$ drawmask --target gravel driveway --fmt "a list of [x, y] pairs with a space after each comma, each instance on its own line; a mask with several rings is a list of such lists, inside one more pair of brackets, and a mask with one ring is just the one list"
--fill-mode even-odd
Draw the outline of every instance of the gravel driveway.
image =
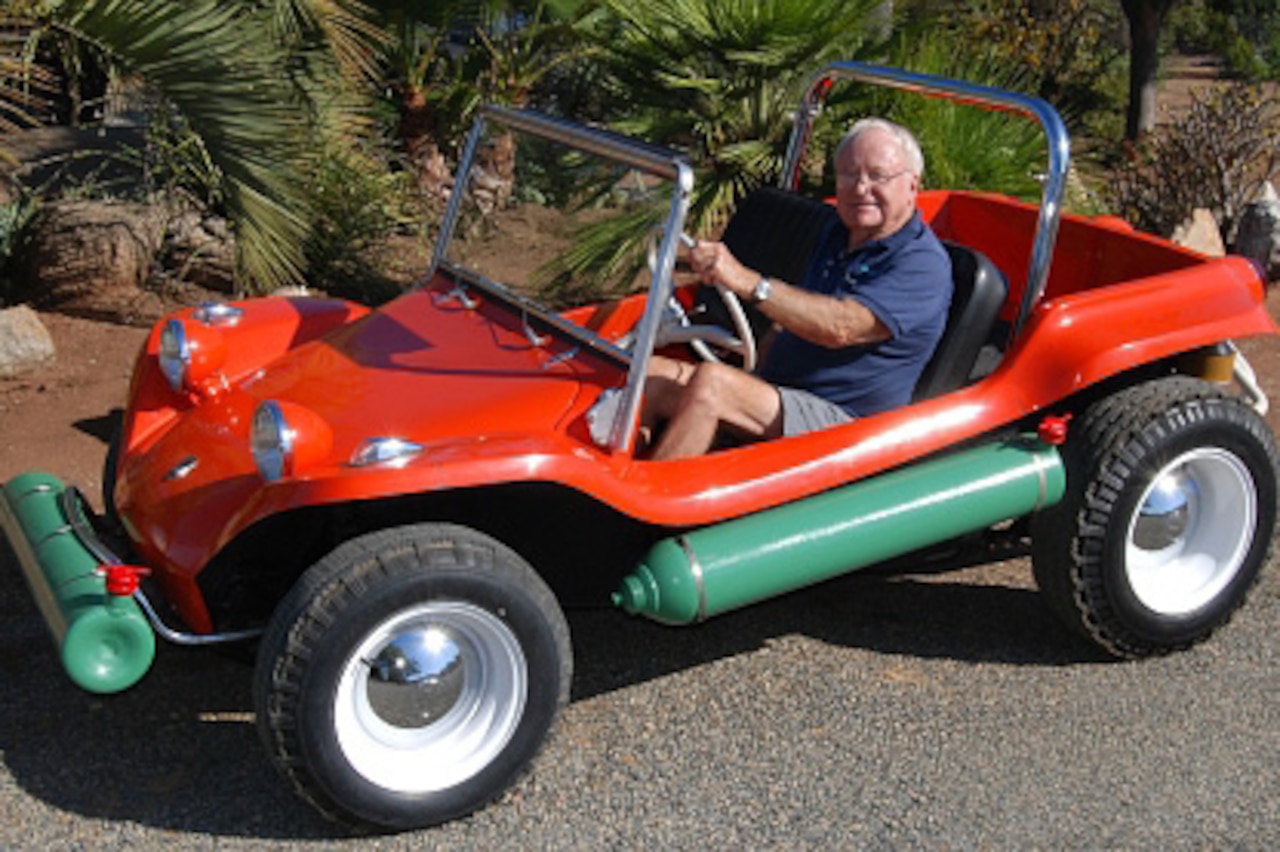
[[[1280, 579], [1273, 565], [1238, 618], [1206, 645], [1182, 655], [1135, 664], [1106, 662], [1057, 627], [1032, 590], [1025, 561], [1011, 561], [946, 574], [853, 576], [690, 628], [665, 628], [603, 609], [570, 616], [578, 658], [574, 700], [533, 772], [502, 800], [471, 818], [430, 831], [375, 839], [385, 849], [606, 848], [1015, 848], [1273, 849], [1280, 846], [1280, 646]], [[0, 848], [180, 847], [185, 848], [369, 848], [371, 839], [345, 837], [294, 797], [266, 760], [252, 724], [248, 667], [208, 651], [163, 647], [151, 675], [124, 695], [104, 699], [78, 692], [66, 679], [14, 566], [0, 566], [0, 751]]]

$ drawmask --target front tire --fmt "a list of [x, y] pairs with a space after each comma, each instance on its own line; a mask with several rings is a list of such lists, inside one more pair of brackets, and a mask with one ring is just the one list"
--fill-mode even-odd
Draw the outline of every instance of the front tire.
[[274, 761], [299, 792], [328, 817], [362, 828], [372, 826], [401, 830], [432, 825], [470, 813], [496, 797], [518, 779], [541, 747], [568, 698], [572, 660], [567, 624], [552, 594], [528, 564], [502, 544], [467, 528], [427, 524], [370, 534], [344, 544], [308, 571], [280, 605], [260, 649], [254, 689], [259, 730]]
[[1176, 651], [1204, 641], [1239, 609], [1269, 556], [1277, 512], [1277, 452], [1275, 440], [1264, 420], [1242, 401], [1205, 382], [1185, 377], [1169, 377], [1129, 388], [1092, 405], [1073, 426], [1064, 454], [1068, 468], [1068, 492], [1061, 504], [1033, 520], [1033, 566], [1038, 585], [1050, 606], [1070, 627], [1117, 657], [1138, 658]]

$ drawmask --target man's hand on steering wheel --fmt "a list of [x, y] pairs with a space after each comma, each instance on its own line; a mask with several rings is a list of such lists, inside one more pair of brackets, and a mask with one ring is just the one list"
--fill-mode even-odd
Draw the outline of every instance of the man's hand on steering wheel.
[[[690, 267], [705, 282], [714, 287], [726, 309], [733, 327], [731, 332], [713, 324], [694, 324], [677, 299], [672, 299], [669, 308], [670, 316], [659, 331], [658, 344], [686, 343], [704, 360], [720, 361], [715, 349], [733, 353], [741, 359], [743, 369], [749, 372], [754, 370], [757, 360], [756, 342], [750, 322], [735, 291], [718, 280], [722, 267], [750, 275], [750, 270], [740, 264], [724, 244], [697, 240], [683, 232], [679, 242], [688, 252]], [[656, 234], [650, 245], [649, 261], [651, 270], [656, 263]], [[695, 259], [695, 253], [700, 253], [700, 258]]]
[[740, 298], [749, 298], [756, 283], [760, 276], [742, 264], [722, 242], [695, 240], [688, 253], [690, 269], [706, 284], [725, 288], [732, 294]]

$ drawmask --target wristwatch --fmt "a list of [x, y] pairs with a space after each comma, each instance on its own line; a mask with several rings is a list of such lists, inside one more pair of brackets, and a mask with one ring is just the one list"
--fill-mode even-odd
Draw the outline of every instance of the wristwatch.
[[772, 285], [768, 277], [762, 277], [756, 284], [752, 292], [752, 304], [758, 304], [763, 303], [770, 298], [772, 291]]

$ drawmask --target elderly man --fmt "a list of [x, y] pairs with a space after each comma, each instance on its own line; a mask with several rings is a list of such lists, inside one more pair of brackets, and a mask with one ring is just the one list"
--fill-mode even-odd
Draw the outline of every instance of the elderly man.
[[855, 123], [836, 149], [837, 209], [840, 221], [819, 238], [803, 280], [796, 285], [763, 276], [739, 262], [723, 243], [699, 241], [690, 251], [690, 265], [705, 283], [718, 283], [761, 310], [777, 332], [755, 374], [713, 362], [695, 364], [659, 356], [653, 359], [646, 386], [645, 426], [666, 422], [650, 457], [660, 461], [708, 452], [722, 429], [738, 437], [760, 439], [805, 433], [905, 404], [942, 333], [952, 292], [950, 264], [946, 251], [915, 208], [924, 161], [918, 143], [906, 128], [874, 117]]

